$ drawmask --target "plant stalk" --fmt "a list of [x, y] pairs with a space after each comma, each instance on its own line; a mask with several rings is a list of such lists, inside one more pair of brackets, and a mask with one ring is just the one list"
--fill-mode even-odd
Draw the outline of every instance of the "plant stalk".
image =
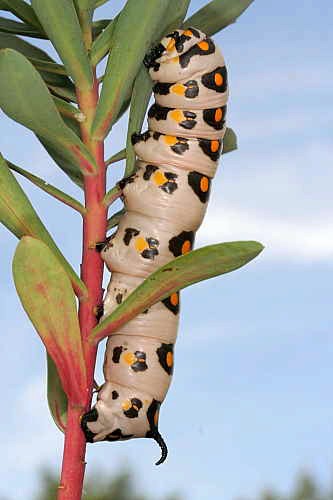
[[81, 278], [88, 290], [88, 297], [80, 301], [79, 308], [79, 320], [87, 373], [88, 393], [83, 395], [82, 408], [72, 408], [69, 401], [68, 422], [66, 430], [61, 480], [58, 492], [58, 500], [81, 500], [85, 467], [85, 460], [86, 444], [85, 437], [80, 427], [80, 419], [83, 413], [90, 408], [94, 383], [94, 376], [97, 348], [87, 341], [91, 330], [97, 325], [96, 314], [96, 308], [101, 304], [103, 296], [102, 282], [103, 278], [103, 262], [95, 247], [96, 243], [104, 240], [106, 235], [107, 217], [107, 207], [102, 203], [106, 190], [106, 169], [104, 159], [104, 143], [100, 141], [92, 141], [90, 134], [90, 129], [95, 113], [98, 100], [98, 83], [95, 76], [93, 88], [88, 92], [77, 92], [79, 107], [87, 118], [81, 125], [81, 138], [92, 154], [99, 168], [97, 175], [85, 177], [84, 187], [86, 212], [83, 217], [83, 243], [81, 273]]

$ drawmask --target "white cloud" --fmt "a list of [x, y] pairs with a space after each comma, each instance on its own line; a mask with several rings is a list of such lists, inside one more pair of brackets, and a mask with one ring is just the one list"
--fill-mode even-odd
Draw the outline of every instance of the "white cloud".
[[224, 207], [221, 212], [210, 215], [198, 233], [197, 244], [201, 246], [221, 241], [244, 240], [256, 240], [261, 242], [266, 246], [263, 258], [318, 260], [333, 258], [333, 222], [325, 222], [316, 224], [293, 220], [284, 220], [271, 217], [267, 217], [263, 214], [247, 212], [230, 207]]
[[332, 148], [313, 143], [305, 146], [296, 148], [292, 146], [285, 152], [278, 151], [268, 158], [266, 153], [262, 154], [249, 150], [248, 154], [242, 150], [223, 159], [215, 182], [207, 215], [198, 233], [197, 246], [222, 241], [254, 239], [261, 241], [266, 247], [262, 258], [310, 260], [325, 260], [333, 257], [333, 209], [331, 201], [331, 187], [333, 180], [333, 174], [331, 168]]

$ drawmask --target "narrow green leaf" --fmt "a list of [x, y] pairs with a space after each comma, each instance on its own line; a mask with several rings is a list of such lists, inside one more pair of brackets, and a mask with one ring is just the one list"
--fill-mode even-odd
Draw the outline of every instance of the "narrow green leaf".
[[43, 30], [31, 6], [22, 0], [2, 0], [3, 4], [6, 6], [6, 10], [10, 11], [23, 21], [35, 27], [38, 31], [43, 32]]
[[126, 146], [126, 165], [124, 177], [127, 177], [133, 173], [135, 169], [136, 155], [131, 140], [132, 134], [141, 130], [146, 110], [148, 105], [152, 90], [152, 80], [146, 68], [142, 65], [136, 78], [133, 89], [132, 95], [130, 112], [128, 126]]
[[61, 252], [50, 235], [31, 204], [28, 198], [13, 175], [3, 157], [0, 154], [0, 222], [4, 224], [17, 238], [21, 238], [26, 235], [32, 236], [41, 240], [49, 246], [56, 256], [66, 271], [72, 283], [74, 289], [78, 297], [85, 297], [87, 293], [85, 286]]
[[224, 154], [228, 153], [237, 149], [237, 137], [235, 133], [232, 128], [227, 128], [226, 131], [223, 141], [223, 147], [222, 154]]
[[93, 80], [92, 73], [87, 53], [85, 49], [80, 25], [73, 2], [66, 0], [32, 0], [32, 6], [40, 21], [45, 31], [55, 47], [67, 70], [68, 74], [80, 88], [91, 88]]
[[264, 249], [260, 243], [253, 241], [240, 241], [219, 244], [208, 246], [192, 251], [185, 255], [176, 258], [153, 273], [140, 285], [135, 289], [119, 307], [93, 329], [91, 339], [91, 343], [96, 343], [117, 330], [124, 324], [157, 302], [167, 297], [173, 293], [192, 284], [238, 269], [253, 259]]
[[74, 2], [78, 9], [83, 10], [89, 10], [94, 8], [95, 4], [95, 0], [74, 0]]
[[[0, 106], [8, 116], [30, 129], [49, 143], [70, 161], [77, 165], [85, 175], [92, 175], [97, 169], [94, 159], [83, 143], [64, 122], [60, 115], [46, 86], [39, 74], [25, 57], [12, 49], [2, 49], [0, 53], [0, 74], [6, 75], [6, 78], [2, 78], [0, 84]], [[30, 96], [27, 100], [27, 91]]]
[[101, 19], [96, 21], [95, 20], [92, 24], [92, 27], [93, 39], [96, 39], [110, 23], [112, 21], [109, 19]]
[[64, 192], [60, 190], [54, 186], [48, 183], [44, 180], [20, 167], [12, 163], [7, 161], [7, 163], [10, 169], [18, 173], [27, 179], [32, 183], [48, 194], [77, 211], [83, 216], [86, 212], [85, 207], [79, 202]]
[[16, 289], [24, 308], [57, 368], [58, 373], [64, 390], [69, 400], [74, 404], [84, 404], [87, 382], [85, 364], [75, 298], [70, 281], [62, 266], [47, 245], [39, 240], [25, 235], [18, 244], [13, 261], [13, 273]]
[[64, 432], [66, 427], [67, 421], [67, 412], [68, 400], [66, 395], [62, 387], [61, 381], [56, 367], [51, 357], [47, 353], [47, 396], [49, 409], [52, 417], [55, 423], [61, 432]]
[[[75, 92], [72, 88], [64, 87], [55, 85], [48, 82], [46, 82], [49, 90], [52, 94], [56, 95], [75, 103], [77, 100]], [[49, 74], [45, 75], [48, 76]]]
[[188, 18], [184, 23], [185, 26], [192, 26], [198, 28], [208, 35], [212, 36], [213, 35], [236, 21], [239, 16], [245, 11], [254, 0], [213, 0]]
[[41, 60], [49, 61], [50, 62], [54, 62], [50, 56], [46, 52], [30, 43], [10, 33], [0, 33], [0, 49], [6, 48], [10, 48], [16, 50], [21, 53], [28, 58], [33, 58]]
[[123, 149], [112, 156], [105, 162], [107, 166], [111, 164], [122, 160], [126, 158], [126, 148]]
[[0, 31], [20, 35], [43, 39], [47, 38], [46, 35], [42, 34], [40, 31], [28, 24], [16, 21], [2, 17], [0, 17]]
[[111, 128], [124, 102], [129, 91], [132, 87], [143, 58], [154, 37], [155, 32], [159, 29], [169, 3], [168, 0], [134, 0], [128, 0], [124, 8], [120, 14], [113, 33], [114, 42], [111, 56], [109, 57], [100, 99], [92, 129], [93, 136], [98, 139], [104, 139]]
[[119, 186], [119, 184], [117, 184], [107, 192], [103, 199], [103, 202], [102, 202], [104, 206], [109, 207], [114, 201], [120, 197], [122, 192]]
[[84, 181], [83, 176], [76, 164], [71, 161], [69, 161], [67, 157], [63, 155], [61, 151], [54, 148], [50, 142], [44, 140], [39, 135], [37, 137], [43, 146], [54, 161], [61, 169], [75, 184], [81, 188], [85, 187], [84, 186]]
[[93, 42], [90, 56], [91, 64], [95, 66], [103, 59], [110, 49], [113, 38], [113, 32], [117, 21], [119, 17], [118, 15], [113, 21], [112, 19], [106, 28], [103, 31]]
[[95, 0], [95, 8], [96, 8], [104, 4], [108, 1], [110, 0]]
[[45, 61], [37, 59], [30, 57], [29, 59], [36, 69], [51, 73], [53, 73], [61, 75], [66, 75], [66, 71], [64, 66], [53, 62]]
[[53, 99], [56, 106], [61, 115], [75, 121], [76, 122], [80, 123], [84, 122], [86, 118], [85, 116], [80, 109], [74, 106], [63, 99], [54, 96]]
[[123, 208], [112, 216], [112, 217], [108, 219], [107, 224], [107, 230], [109, 230], [119, 224], [120, 220], [122, 217], [126, 212], [125, 208]]

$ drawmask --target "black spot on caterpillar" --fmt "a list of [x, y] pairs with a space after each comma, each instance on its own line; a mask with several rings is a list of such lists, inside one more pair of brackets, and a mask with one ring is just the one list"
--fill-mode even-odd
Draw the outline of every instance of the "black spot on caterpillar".
[[168, 375], [172, 375], [173, 371], [173, 350], [174, 346], [171, 342], [170, 344], [162, 343], [161, 345], [156, 351], [159, 361], [161, 365]]
[[[211, 180], [214, 176], [221, 150], [226, 118], [228, 89], [227, 73], [223, 57], [211, 39], [195, 28], [174, 30], [146, 55], [144, 61], [154, 82], [155, 103], [148, 112], [150, 130], [133, 134], [131, 139], [138, 159], [135, 173], [119, 181], [126, 210], [119, 224], [119, 230], [103, 243], [101, 256], [112, 273], [111, 283], [104, 299], [104, 317], [112, 312], [143, 280], [157, 269], [192, 249], [196, 230], [201, 224], [209, 197]], [[81, 425], [88, 441], [112, 441], [142, 437], [153, 438], [161, 448], [161, 457], [157, 464], [162, 463], [167, 457], [167, 447], [158, 429], [160, 408], [169, 386], [173, 368], [173, 354], [179, 311], [179, 293], [175, 292], [128, 322], [108, 339], [104, 367], [105, 382], [100, 390], [94, 408], [83, 416]], [[170, 264], [164, 271], [172, 270], [174, 266]]]
[[169, 244], [169, 249], [172, 254], [176, 257], [187, 253], [191, 250], [194, 242], [194, 231], [182, 231], [181, 233], [174, 237], [170, 239]]
[[188, 182], [190, 186], [198, 197], [202, 203], [206, 203], [209, 198], [211, 182], [210, 178], [195, 171], [193, 171], [188, 174]]
[[162, 301], [162, 302], [165, 306], [168, 309], [175, 315], [177, 315], [179, 312], [179, 302], [180, 304], [179, 297], [179, 292], [176, 292], [174, 293]]

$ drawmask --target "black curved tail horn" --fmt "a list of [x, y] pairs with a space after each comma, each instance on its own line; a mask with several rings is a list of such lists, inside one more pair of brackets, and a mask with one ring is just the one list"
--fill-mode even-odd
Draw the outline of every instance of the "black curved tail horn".
[[155, 463], [155, 465], [159, 465], [163, 463], [166, 459], [168, 454], [168, 449], [166, 444], [163, 438], [160, 433], [156, 430], [155, 431], [152, 436], [153, 439], [157, 442], [161, 449], [161, 456], [159, 460]]

